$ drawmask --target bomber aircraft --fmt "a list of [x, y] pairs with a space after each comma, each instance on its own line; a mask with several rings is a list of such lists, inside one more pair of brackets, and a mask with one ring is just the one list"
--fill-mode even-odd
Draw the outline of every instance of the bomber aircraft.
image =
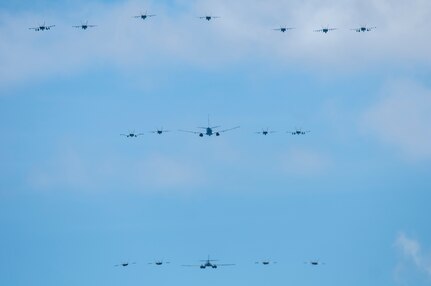
[[284, 33], [285, 32], [289, 30], [296, 29], [292, 27], [279, 27], [281, 28], [272, 29], [275, 31], [279, 31]]
[[287, 131], [287, 133], [291, 133], [293, 135], [304, 135], [308, 133], [310, 133], [310, 131], [308, 130], [304, 131], [301, 129], [296, 128], [294, 131]]
[[264, 259], [266, 260], [256, 261], [255, 264], [260, 264], [265, 265], [274, 264], [278, 263], [276, 261], [272, 261], [268, 259]]
[[312, 260], [304, 262], [305, 264], [309, 264], [313, 266], [324, 265], [326, 264], [324, 262], [320, 262], [318, 258], [317, 260]]
[[122, 262], [122, 263], [114, 265], [116, 267], [120, 267], [118, 266], [125, 267], [126, 267], [133, 264], [136, 264], [136, 262], [130, 262], [132, 263], [126, 262]]
[[50, 26], [45, 25], [45, 21], [43, 24], [38, 26], [39, 27], [32, 27], [28, 29], [36, 31], [42, 31], [49, 30], [53, 27], [55, 27], [55, 25], [48, 25]]
[[162, 126], [162, 128], [150, 131], [149, 132], [151, 133], [160, 135], [167, 132], [172, 132], [169, 130], [165, 130]]
[[202, 264], [198, 265], [183, 265], [181, 266], [192, 267], [199, 267], [200, 269], [211, 268], [215, 269], [219, 267], [220, 266], [233, 266], [236, 264], [217, 264], [213, 262], [217, 261], [219, 260], [210, 259], [209, 255], [208, 258], [205, 260], [201, 260]]
[[314, 32], [321, 32], [326, 34], [327, 33], [331, 31], [333, 31], [337, 29], [338, 28], [329, 28], [328, 26], [326, 27], [322, 27], [322, 29], [314, 30]]
[[148, 264], [153, 265], [160, 266], [164, 264], [170, 264], [170, 262], [168, 261], [164, 261], [163, 259], [161, 260], [156, 260], [153, 262], [148, 263]]
[[148, 19], [146, 18], [157, 16], [154, 14], [147, 14], [147, 11], [144, 13], [139, 14], [141, 15], [133, 16], [135, 18], [139, 18], [143, 20]]
[[73, 26], [72, 27], [76, 28], [80, 28], [84, 30], [85, 30], [89, 28], [96, 27], [96, 25], [89, 25], [87, 20], [85, 23], [81, 23], [81, 25]]
[[204, 19], [208, 21], [212, 20], [210, 19], [216, 19], [221, 17], [219, 16], [215, 16], [208, 15], [204, 16], [201, 16], [198, 18], [203, 19]]
[[376, 27], [368, 27], [365, 25], [357, 28], [351, 29], [352, 30], [358, 32], [369, 32], [373, 30], [374, 29], [376, 29]]
[[194, 131], [184, 130], [180, 130], [178, 131], [190, 133], [197, 134], [201, 137], [202, 137], [205, 135], [210, 136], [214, 135], [216, 136], [220, 136], [220, 134], [225, 132], [239, 128], [241, 126], [238, 126], [231, 128], [218, 131], [215, 131], [215, 129], [217, 129], [221, 127], [222, 126], [211, 126], [210, 123], [209, 116], [208, 119], [208, 126], [206, 127], [196, 127], [205, 131]]
[[267, 129], [263, 129], [260, 131], [254, 132], [257, 134], [267, 135], [272, 134], [277, 132], [278, 131], [269, 130], [269, 128], [265, 128]]
[[135, 133], [135, 131], [129, 131], [129, 133], [125, 134], [120, 134], [121, 136], [125, 136], [129, 138], [138, 138], [136, 137], [141, 136], [145, 134], [143, 133]]

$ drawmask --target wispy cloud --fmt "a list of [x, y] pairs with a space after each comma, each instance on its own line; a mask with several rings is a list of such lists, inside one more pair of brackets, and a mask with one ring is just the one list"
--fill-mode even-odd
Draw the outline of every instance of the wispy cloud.
[[[174, 12], [166, 3], [150, 2], [145, 6], [135, 1], [130, 1], [119, 4], [105, 4], [94, 2], [79, 5], [75, 10], [50, 11], [46, 13], [1, 11], [0, 41], [0, 86], [54, 75], [60, 73], [67, 74], [90, 68], [107, 66], [125, 68], [177, 63], [213, 68], [246, 62], [257, 59], [288, 66], [293, 63], [307, 67], [316, 67], [320, 69], [337, 68], [345, 71], [371, 65], [376, 67], [382, 63], [411, 65], [412, 63], [429, 64], [431, 59], [428, 49], [430, 41], [426, 34], [431, 23], [431, 2], [423, 0], [406, 1], [375, 0], [357, 1], [341, 4], [337, 1], [246, 1], [208, 0], [204, 1], [179, 1], [180, 8]], [[58, 25], [52, 31], [35, 33], [26, 29], [44, 21]], [[359, 34], [346, 29], [366, 24], [375, 25], [379, 28], [373, 33]], [[148, 8], [159, 16], [148, 21], [137, 20], [130, 17]], [[81, 31], [70, 27], [86, 20], [99, 25], [96, 29]], [[341, 29], [325, 35], [311, 32], [323, 25], [330, 25]], [[223, 18], [211, 22], [201, 21], [196, 17], [206, 13], [218, 14]], [[293, 26], [297, 29], [284, 34], [271, 31], [281, 25]]]
[[371, 134], [375, 136], [385, 143], [396, 146], [407, 158], [415, 160], [427, 160], [431, 159], [431, 130], [428, 125], [431, 120], [431, 90], [412, 82], [406, 81], [390, 82], [384, 89], [380, 100], [369, 108], [363, 115], [361, 125], [365, 129], [367, 134]]
[[[396, 239], [395, 246], [398, 250], [402, 256], [402, 262], [407, 263], [412, 263], [419, 271], [425, 273], [431, 279], [431, 258], [430, 254], [426, 254], [422, 249], [420, 242], [408, 236], [404, 233], [400, 233]], [[396, 275], [399, 276], [402, 274], [398, 272], [400, 272], [402, 268], [398, 264], [397, 268]]]

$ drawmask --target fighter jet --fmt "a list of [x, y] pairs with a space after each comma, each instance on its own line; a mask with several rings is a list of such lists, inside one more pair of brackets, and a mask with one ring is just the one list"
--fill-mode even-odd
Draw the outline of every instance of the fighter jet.
[[160, 135], [167, 132], [171, 132], [172, 131], [163, 129], [163, 127], [160, 129], [155, 129], [157, 130], [148, 131], [151, 133]]
[[198, 18], [203, 19], [204, 19], [208, 21], [212, 20], [210, 19], [216, 19], [221, 17], [219, 16], [215, 16], [208, 15], [204, 16], [201, 16]]
[[365, 25], [363, 26], [362, 26], [358, 28], [350, 29], [357, 32], [367, 32], [371, 31], [377, 27], [366, 27]]
[[222, 126], [210, 126], [210, 121], [208, 116], [208, 126], [206, 127], [197, 127], [197, 128], [205, 130], [204, 132], [197, 131], [179, 130], [181, 132], [186, 132], [190, 133], [197, 134], [201, 137], [202, 137], [205, 135], [210, 136], [214, 135], [216, 136], [220, 136], [220, 134], [225, 132], [239, 128], [241, 126], [238, 126], [231, 128], [218, 131], [213, 130], [216, 129], [217, 129], [221, 127]]
[[143, 133], [135, 133], [135, 131], [131, 131], [130, 133], [130, 130], [128, 134], [120, 134], [121, 136], [125, 136], [129, 138], [138, 138], [136, 137], [141, 136], [145, 134]]
[[212, 263], [219, 260], [216, 260], [210, 259], [209, 255], [208, 258], [205, 260], [201, 260], [202, 264], [198, 265], [183, 265], [181, 266], [192, 267], [200, 267], [200, 269], [211, 268], [215, 269], [220, 266], [233, 266], [236, 264], [220, 264]]
[[274, 264], [278, 263], [276, 261], [272, 261], [268, 259], [264, 259], [266, 260], [263, 260], [255, 262], [255, 264], [260, 264], [265, 265]]
[[170, 264], [170, 262], [168, 261], [158, 260], [153, 261], [155, 262], [151, 262], [147, 264], [152, 265], [160, 266], [164, 264]]
[[89, 28], [96, 27], [96, 25], [89, 25], [87, 20], [85, 23], [81, 23], [81, 25], [73, 26], [72, 27], [76, 28], [80, 28], [84, 30], [85, 30]]
[[275, 31], [279, 31], [284, 33], [285, 32], [289, 30], [296, 29], [292, 27], [279, 27], [281, 28], [272, 29]]
[[293, 135], [304, 135], [310, 132], [309, 130], [304, 131], [301, 129], [297, 129], [297, 128], [293, 131], [287, 131], [287, 133], [291, 133]]
[[275, 133], [278, 131], [269, 130], [269, 128], [265, 128], [267, 129], [263, 129], [260, 131], [254, 132], [257, 134], [261, 134], [266, 136], [266, 135]]
[[126, 262], [122, 262], [122, 263], [114, 265], [116, 267], [120, 267], [118, 266], [125, 267], [126, 267], [133, 264], [136, 264], [136, 262], [130, 262], [132, 263]]
[[316, 30], [313, 31], [316, 32], [320, 32], [325, 33], [325, 34], [329, 32], [338, 29], [336, 28], [322, 27], [322, 29]]
[[318, 258], [317, 260], [312, 260], [304, 262], [305, 264], [309, 264], [313, 266], [324, 265], [326, 264], [324, 262], [320, 262]]
[[154, 14], [147, 14], [147, 11], [144, 13], [139, 14], [141, 15], [133, 16], [135, 18], [139, 18], [143, 20], [148, 19], [146, 18], [157, 16]]
[[55, 25], [51, 25], [49, 26], [45, 25], [45, 21], [43, 24], [38, 26], [39, 27], [32, 27], [28, 29], [36, 31], [42, 31], [49, 30], [53, 27], [55, 27]]

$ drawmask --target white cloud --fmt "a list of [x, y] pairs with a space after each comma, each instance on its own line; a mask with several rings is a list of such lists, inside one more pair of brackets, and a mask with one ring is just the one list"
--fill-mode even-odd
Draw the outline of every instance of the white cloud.
[[378, 138], [383, 142], [397, 147], [407, 158], [415, 160], [426, 160], [431, 159], [431, 130], [428, 125], [431, 121], [431, 90], [411, 82], [401, 81], [389, 83], [384, 89], [381, 97], [378, 102], [369, 108], [363, 115], [361, 123], [367, 134], [372, 134]]
[[[420, 271], [426, 274], [431, 279], [431, 256], [423, 251], [420, 243], [416, 240], [407, 236], [406, 234], [400, 233], [397, 238], [395, 242], [395, 246], [401, 254], [403, 262], [413, 263], [414, 266]], [[403, 269], [400, 264], [396, 268], [398, 272], [399, 272]], [[399, 277], [402, 273], [396, 273]]]
[[[80, 3], [76, 10], [50, 11], [44, 14], [0, 11], [1, 22], [0, 27], [0, 87], [26, 80], [52, 76], [58, 73], [67, 74], [85, 69], [106, 66], [126, 68], [156, 65], [171, 65], [175, 63], [195, 65], [207, 68], [216, 68], [248, 61], [256, 58], [287, 66], [293, 63], [311, 68], [349, 70], [371, 65], [376, 67], [386, 63], [393, 65], [430, 64], [431, 55], [428, 51], [430, 40], [426, 35], [431, 24], [431, 2], [425, 0], [403, 1], [385, 0], [351, 1], [347, 2], [310, 0], [306, 1], [248, 1], [209, 0], [205, 1], [177, 1], [176, 6], [182, 8], [175, 11], [165, 3], [150, 2], [145, 6], [133, 0], [119, 4]], [[33, 32], [26, 29], [45, 20], [58, 26], [48, 32]], [[159, 16], [145, 22], [130, 18], [136, 13], [148, 8]], [[74, 30], [70, 26], [88, 19], [100, 27], [86, 31]], [[379, 28], [372, 33], [360, 34], [347, 30], [362, 24], [375, 25]], [[325, 35], [311, 32], [323, 25], [337, 26], [340, 30]], [[223, 17], [210, 23], [195, 18], [205, 13], [217, 14]], [[275, 32], [270, 29], [289, 24], [297, 29], [285, 34]]]

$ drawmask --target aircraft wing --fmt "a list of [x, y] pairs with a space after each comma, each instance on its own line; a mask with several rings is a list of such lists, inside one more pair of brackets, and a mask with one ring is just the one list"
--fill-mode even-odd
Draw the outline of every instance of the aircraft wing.
[[54, 25], [49, 25], [51, 26], [46, 26], [47, 29], [48, 27], [48, 29], [56, 26]]
[[323, 29], [318, 29], [320, 30], [314, 30], [314, 32], [323, 32]]
[[200, 134], [201, 132], [194, 131], [184, 130], [179, 130], [177, 131], [188, 133], [196, 134]]
[[30, 28], [27, 29], [38, 31], [40, 29], [37, 27], [32, 27]]
[[157, 15], [154, 14], [149, 14], [151, 15], [147, 15], [147, 17], [153, 17]]
[[199, 267], [202, 265], [182, 265], [180, 266], [187, 267]]
[[235, 266], [235, 264], [217, 264], [217, 266]]
[[231, 128], [219, 131], [218, 130], [219, 133], [224, 132], [230, 131], [236, 129], [240, 128], [240, 126], [236, 126], [236, 127]]

